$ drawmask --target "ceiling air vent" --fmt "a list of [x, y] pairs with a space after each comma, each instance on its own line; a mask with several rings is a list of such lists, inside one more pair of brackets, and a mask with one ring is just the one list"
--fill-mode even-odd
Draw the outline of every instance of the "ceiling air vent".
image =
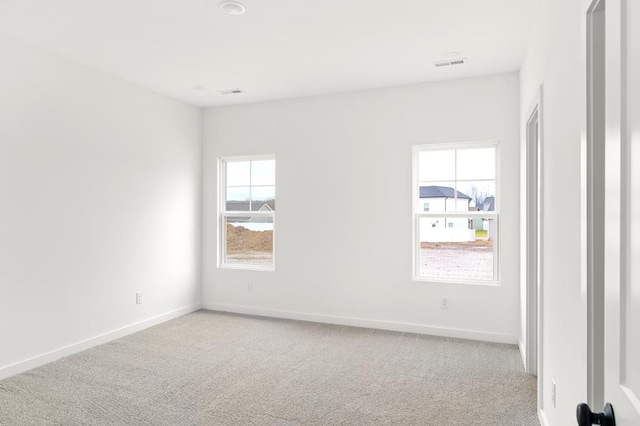
[[243, 93], [243, 90], [236, 88], [233, 89], [221, 90], [218, 92], [223, 95], [226, 95]]
[[460, 65], [465, 63], [466, 62], [466, 58], [458, 58], [450, 60], [438, 61], [434, 62], [434, 65], [436, 68], [449, 66], [456, 65]]

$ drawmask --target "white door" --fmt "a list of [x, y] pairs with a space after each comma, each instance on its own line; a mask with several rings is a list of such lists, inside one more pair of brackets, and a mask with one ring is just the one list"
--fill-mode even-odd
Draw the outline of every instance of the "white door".
[[604, 320], [604, 400], [612, 404], [617, 426], [640, 426], [640, 0], [606, 0], [606, 55], [607, 59], [606, 78], [605, 195], [605, 229]]

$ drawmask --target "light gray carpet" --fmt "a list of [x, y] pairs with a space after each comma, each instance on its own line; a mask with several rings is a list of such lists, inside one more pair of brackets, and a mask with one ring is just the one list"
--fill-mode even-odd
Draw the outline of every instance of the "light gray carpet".
[[199, 311], [10, 378], [0, 382], [0, 425], [371, 425], [538, 425], [535, 409], [536, 380], [524, 372], [517, 348], [513, 346], [331, 325]]

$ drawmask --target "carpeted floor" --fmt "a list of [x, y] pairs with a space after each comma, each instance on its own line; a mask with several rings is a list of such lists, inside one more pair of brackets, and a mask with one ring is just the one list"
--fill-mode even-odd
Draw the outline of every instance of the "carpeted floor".
[[524, 373], [518, 350], [515, 346], [295, 321], [262, 318], [206, 311], [199, 311], [10, 378], [0, 382], [0, 425], [304, 425], [482, 425], [517, 426], [538, 425], [535, 409], [536, 379]]

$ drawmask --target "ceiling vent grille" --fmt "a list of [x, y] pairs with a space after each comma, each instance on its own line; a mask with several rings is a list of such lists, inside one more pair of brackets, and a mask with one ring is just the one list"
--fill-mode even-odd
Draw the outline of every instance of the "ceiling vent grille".
[[466, 62], [466, 58], [459, 58], [455, 59], [442, 61], [438, 61], [434, 62], [434, 66], [437, 68], [441, 67], [445, 67], [455, 65], [460, 65], [465, 63]]
[[243, 93], [243, 90], [236, 88], [233, 89], [221, 90], [218, 92], [223, 95], [226, 95]]

